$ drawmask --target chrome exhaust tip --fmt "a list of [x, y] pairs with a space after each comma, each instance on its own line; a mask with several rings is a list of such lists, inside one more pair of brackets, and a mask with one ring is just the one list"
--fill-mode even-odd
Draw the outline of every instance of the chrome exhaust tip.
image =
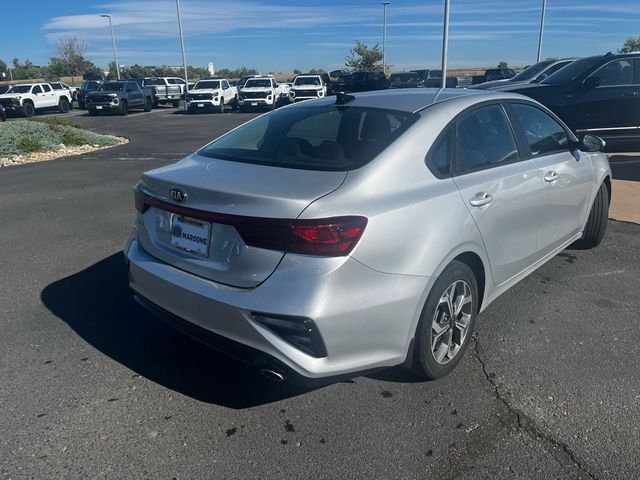
[[286, 381], [286, 376], [280, 372], [268, 369], [261, 369], [260, 371], [262, 375], [271, 380], [276, 382], [281, 383]]

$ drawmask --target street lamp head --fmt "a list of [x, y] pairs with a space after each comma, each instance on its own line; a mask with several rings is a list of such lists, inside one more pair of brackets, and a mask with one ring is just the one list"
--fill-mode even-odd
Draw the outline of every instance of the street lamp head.
[[381, 5], [385, 5], [385, 6], [390, 4], [391, 2], [387, 0], [383, 0], [385, 1], [381, 1]]
[[111, 15], [109, 14], [100, 14], [100, 17], [109, 18], [111, 18]]

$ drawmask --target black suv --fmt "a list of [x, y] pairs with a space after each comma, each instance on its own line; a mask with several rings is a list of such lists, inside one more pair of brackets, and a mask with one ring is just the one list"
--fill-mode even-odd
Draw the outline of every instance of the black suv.
[[88, 93], [93, 91], [97, 91], [101, 87], [103, 83], [101, 80], [84, 80], [79, 90], [77, 91], [76, 98], [78, 102], [78, 106], [81, 110], [86, 108], [86, 104], [85, 100]]
[[630, 54], [609, 54], [584, 58], [575, 61], [545, 79], [537, 85], [517, 86], [501, 89], [526, 95], [538, 101], [553, 111], [578, 135], [589, 133], [603, 137], [607, 142], [607, 151], [624, 150], [628, 148], [636, 149], [640, 140], [640, 53]]
[[358, 92], [388, 89], [391, 84], [383, 72], [355, 72], [350, 74], [340, 77], [338, 85], [334, 87], [334, 91], [349, 93], [350, 92]]

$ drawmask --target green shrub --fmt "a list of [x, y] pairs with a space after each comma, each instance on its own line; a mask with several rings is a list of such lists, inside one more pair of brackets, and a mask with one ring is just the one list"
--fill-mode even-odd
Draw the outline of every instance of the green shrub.
[[17, 155], [39, 151], [55, 151], [59, 149], [61, 144], [68, 146], [90, 145], [111, 146], [119, 143], [118, 139], [86, 130], [74, 123], [67, 120], [54, 118], [40, 118], [33, 120], [23, 120], [0, 123], [0, 158], [9, 158]]
[[81, 125], [75, 122], [65, 119], [57, 117], [37, 117], [29, 119], [30, 121], [39, 123], [43, 123], [47, 125], [55, 131], [62, 131], [64, 127], [72, 127], [78, 129], [82, 129]]
[[36, 138], [26, 137], [21, 137], [16, 144], [17, 148], [23, 152], [29, 153], [39, 151], [42, 149], [42, 145], [40, 141]]

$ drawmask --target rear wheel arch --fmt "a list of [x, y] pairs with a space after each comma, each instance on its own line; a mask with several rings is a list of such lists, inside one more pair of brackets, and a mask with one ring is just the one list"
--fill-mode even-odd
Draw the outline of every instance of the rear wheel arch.
[[611, 204], [612, 191], [611, 178], [608, 174], [603, 180], [603, 183], [607, 189], [608, 193], [608, 197], [609, 205]]
[[486, 282], [486, 270], [483, 262], [480, 256], [474, 252], [468, 251], [456, 256], [453, 260], [466, 264], [473, 272], [477, 282], [478, 288], [478, 299], [477, 312], [479, 312], [483, 304]]

